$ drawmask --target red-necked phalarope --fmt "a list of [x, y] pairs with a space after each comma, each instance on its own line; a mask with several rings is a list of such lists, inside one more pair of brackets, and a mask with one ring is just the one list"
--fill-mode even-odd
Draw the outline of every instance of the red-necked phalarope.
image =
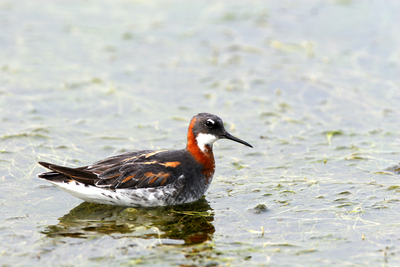
[[193, 117], [189, 125], [186, 148], [181, 150], [168, 150], [154, 151], [148, 150], [133, 152], [129, 152], [107, 158], [87, 166], [76, 168], [70, 168], [44, 162], [38, 163], [52, 171], [38, 174], [39, 178], [44, 179], [65, 191], [88, 202], [124, 206], [139, 206], [148, 207], [174, 205], [192, 202], [201, 198], [209, 187], [215, 170], [215, 163], [212, 148], [213, 143], [219, 139], [229, 139], [243, 144], [252, 148], [250, 144], [233, 136], [226, 131], [223, 125], [223, 121], [217, 116], [209, 113], [200, 113]]

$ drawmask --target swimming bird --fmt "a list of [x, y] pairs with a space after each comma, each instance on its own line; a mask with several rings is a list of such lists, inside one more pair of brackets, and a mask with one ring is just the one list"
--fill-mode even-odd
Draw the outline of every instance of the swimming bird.
[[224, 127], [222, 119], [215, 115], [207, 113], [199, 113], [192, 118], [188, 129], [186, 148], [179, 150], [147, 150], [124, 153], [106, 158], [84, 167], [72, 168], [45, 162], [38, 163], [51, 171], [42, 173], [37, 177], [47, 181], [76, 197], [88, 202], [121, 206], [144, 207], [167, 206], [193, 202], [199, 199], [204, 195], [210, 184], [215, 170], [215, 162], [213, 152], [213, 143], [220, 139], [228, 139], [252, 147], [250, 144], [229, 134]]

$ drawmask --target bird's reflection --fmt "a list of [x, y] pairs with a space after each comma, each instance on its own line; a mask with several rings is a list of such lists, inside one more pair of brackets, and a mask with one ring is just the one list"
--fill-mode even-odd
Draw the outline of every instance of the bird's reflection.
[[214, 214], [209, 204], [204, 197], [198, 201], [193, 203], [170, 207], [152, 208], [131, 208], [89, 203], [84, 202], [74, 208], [67, 214], [62, 217], [57, 225], [51, 225], [45, 228], [43, 232], [49, 237], [56, 237], [61, 236], [81, 238], [88, 238], [93, 236], [105, 234], [114, 235], [122, 237], [159, 238], [166, 239], [183, 240], [185, 244], [194, 243], [200, 243], [211, 239], [215, 229], [212, 223], [214, 219]]

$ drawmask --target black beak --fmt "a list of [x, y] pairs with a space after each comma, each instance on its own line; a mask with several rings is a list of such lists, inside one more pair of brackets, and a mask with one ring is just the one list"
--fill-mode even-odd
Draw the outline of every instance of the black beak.
[[227, 132], [225, 134], [220, 137], [223, 138], [238, 142], [239, 143], [243, 144], [249, 147], [253, 148], [252, 145], [251, 145], [248, 143], [238, 138], [233, 136]]

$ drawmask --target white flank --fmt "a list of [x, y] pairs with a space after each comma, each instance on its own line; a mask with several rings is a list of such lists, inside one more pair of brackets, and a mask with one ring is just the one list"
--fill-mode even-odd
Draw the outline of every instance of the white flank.
[[200, 149], [204, 152], [206, 151], [206, 150], [205, 146], [207, 145], [211, 147], [212, 147], [213, 143], [219, 139], [214, 135], [210, 134], [207, 134], [199, 133], [196, 138], [197, 144]]
[[81, 183], [73, 181], [67, 183], [63, 182], [56, 182], [48, 181], [68, 193], [85, 201], [93, 203], [98, 203], [111, 205], [128, 206], [134, 206], [150, 207], [172, 205], [195, 201], [199, 198], [193, 197], [180, 201], [174, 197], [178, 192], [182, 190], [183, 186], [182, 180], [184, 179], [183, 174], [173, 183], [163, 187], [153, 188], [123, 189], [109, 190], [90, 185], [86, 186]]

